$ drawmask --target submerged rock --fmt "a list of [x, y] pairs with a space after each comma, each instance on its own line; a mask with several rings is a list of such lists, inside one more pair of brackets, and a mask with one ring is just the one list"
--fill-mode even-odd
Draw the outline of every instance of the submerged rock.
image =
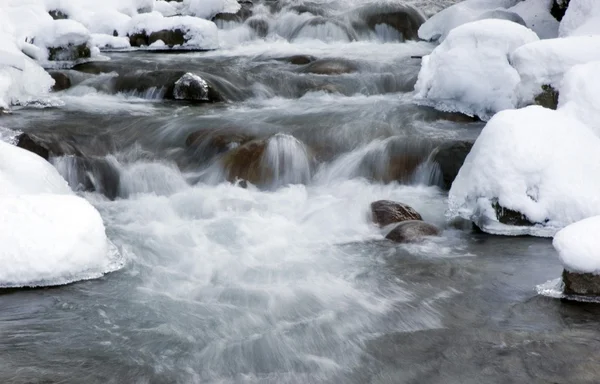
[[246, 25], [256, 32], [255, 33], [260, 37], [263, 38], [267, 36], [269, 32], [269, 24], [267, 20], [263, 18], [258, 17], [254, 17], [252, 18], [251, 18], [246, 21]]
[[395, 223], [411, 220], [416, 220], [423, 221], [422, 216], [415, 210], [411, 207], [405, 204], [388, 200], [380, 200], [371, 203], [372, 218], [374, 223], [382, 227]]
[[559, 92], [550, 85], [542, 85], [542, 92], [535, 97], [535, 104], [547, 108], [555, 110], [557, 109], [559, 100]]
[[17, 138], [17, 147], [27, 150], [38, 155], [48, 161], [50, 153], [49, 149], [38, 140], [26, 133], [21, 133]]
[[383, 5], [369, 5], [358, 10], [358, 15], [371, 30], [375, 31], [378, 25], [386, 25], [392, 28], [398, 32], [403, 40], [418, 40], [418, 29], [425, 21], [425, 17], [415, 8], [409, 5], [388, 3]]
[[273, 171], [262, 165], [262, 159], [267, 146], [267, 140], [253, 140], [228, 152], [223, 158], [222, 163], [226, 173], [227, 180], [233, 182], [239, 179], [246, 180], [251, 183], [257, 185], [269, 183], [273, 180]]
[[444, 186], [448, 191], [452, 184], [470, 151], [473, 146], [473, 143], [464, 141], [457, 141], [442, 144], [434, 150], [435, 152], [432, 160], [439, 165], [443, 180]]
[[429, 236], [438, 236], [442, 231], [434, 225], [418, 220], [410, 220], [408, 221], [404, 221], [397, 225], [386, 237], [386, 239], [401, 243], [409, 243], [420, 242]]
[[585, 295], [596, 296], [600, 296], [600, 275], [589, 273], [581, 273], [571, 272], [567, 270], [563, 270], [562, 279], [564, 286], [564, 293], [567, 294]]
[[352, 73], [358, 71], [358, 66], [350, 60], [340, 59], [319, 59], [311, 62], [301, 69], [302, 72], [323, 75], [336, 75]]
[[218, 130], [203, 130], [191, 133], [186, 139], [186, 143], [187, 150], [191, 157], [196, 161], [204, 162], [219, 154], [223, 153], [236, 148], [257, 138], [249, 134], [243, 133], [233, 129], [220, 129]]
[[277, 59], [281, 61], [287, 62], [294, 65], [305, 65], [310, 63], [316, 60], [316, 58], [312, 56], [308, 55], [296, 55], [288, 57]]
[[100, 193], [112, 200], [118, 197], [120, 182], [120, 171], [115, 165], [103, 157], [64, 156], [64, 157], [53, 158], [52, 162], [67, 181], [72, 189], [76, 191], [95, 192]]

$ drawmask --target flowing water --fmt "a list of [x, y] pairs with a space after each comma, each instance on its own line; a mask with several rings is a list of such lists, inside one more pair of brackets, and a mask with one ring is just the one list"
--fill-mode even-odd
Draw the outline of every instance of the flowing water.
[[[269, 1], [255, 5], [255, 18], [268, 22], [269, 31], [264, 39], [246, 24], [221, 23], [223, 49], [214, 52], [170, 54], [137, 51], [106, 53], [112, 60], [93, 65], [86, 72], [69, 72], [75, 87], [54, 95], [61, 106], [50, 108], [23, 108], [1, 118], [4, 139], [20, 131], [35, 134], [65, 154], [50, 159], [62, 175], [101, 212], [110, 238], [127, 259], [124, 269], [97, 279], [55, 288], [7, 291], [0, 294], [0, 383], [595, 383], [600, 376], [600, 332], [597, 326], [600, 307], [538, 296], [535, 286], [560, 276], [561, 268], [549, 239], [494, 237], [472, 232], [470, 226], [446, 222], [446, 197], [438, 170], [429, 156], [440, 143], [453, 140], [474, 141], [483, 124], [458, 122], [446, 115], [412, 104], [411, 93], [421, 63], [418, 58], [434, 49], [430, 43], [399, 40], [398, 32], [381, 24], [369, 33], [354, 26], [350, 10], [365, 2], [337, 1], [303, 3], [312, 13], [290, 10], [299, 2]], [[399, 245], [383, 240], [386, 233], [369, 222], [369, 203], [381, 199], [399, 200], [412, 206], [427, 220], [443, 228], [442, 236], [417, 245]], [[168, 70], [190, 71], [202, 76], [214, 85], [228, 102], [201, 105], [164, 100], [165, 89], [157, 85], [119, 91], [115, 78]], [[251, 175], [261, 174], [256, 183], [231, 180], [226, 151], [235, 150], [242, 142], [191, 144], [188, 135], [195, 134], [244, 136], [263, 144], [264, 151]], [[430, 15], [453, 1], [415, 0], [410, 2]], [[288, 58], [297, 55], [310, 56], [308, 64], [292, 64]], [[335, 69], [334, 73], [315, 73], [315, 61]]]

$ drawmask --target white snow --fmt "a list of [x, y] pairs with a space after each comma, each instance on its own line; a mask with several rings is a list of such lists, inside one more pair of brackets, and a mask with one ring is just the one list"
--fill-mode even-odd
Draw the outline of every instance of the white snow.
[[510, 62], [522, 78], [517, 91], [520, 105], [531, 102], [536, 95], [540, 93], [542, 85], [551, 85], [557, 90], [565, 73], [575, 65], [600, 60], [600, 36], [581, 36], [577, 37], [550, 39], [533, 42], [517, 48], [510, 56]]
[[91, 34], [91, 44], [100, 48], [105, 49], [126, 49], [131, 47], [130, 42], [128, 38], [103, 34]]
[[[565, 113], [536, 106], [532, 106], [521, 109], [500, 112], [489, 121], [478, 138], [453, 184], [449, 194], [449, 212], [451, 216], [460, 216], [476, 223], [485, 231], [493, 234], [551, 236], [558, 230], [569, 224], [600, 213], [600, 139], [585, 125]], [[507, 226], [498, 222], [492, 206], [496, 200], [501, 206], [524, 214], [530, 221], [538, 224], [532, 227]]]
[[119, 254], [107, 238], [102, 220], [97, 210], [85, 199], [75, 196], [65, 181], [51, 164], [37, 155], [7, 143], [0, 141], [0, 225], [0, 265], [0, 287], [34, 286], [63, 284], [78, 280], [97, 277], [107, 272], [119, 268], [122, 264]]
[[186, 32], [185, 36], [187, 40], [185, 46], [199, 47], [203, 49], [213, 49], [218, 48], [218, 30], [216, 25], [212, 22], [200, 18], [189, 16], [184, 16], [164, 17], [158, 12], [150, 12], [152, 13], [140, 14], [132, 18], [128, 27], [129, 34], [139, 33], [144, 31], [148, 34], [162, 30], [172, 30], [179, 29]]
[[218, 13], [236, 13], [240, 8], [240, 6], [236, 0], [183, 0], [183, 11], [187, 14], [206, 19], [210, 19]]
[[419, 29], [419, 37], [425, 40], [436, 40], [443, 41], [453, 28], [471, 22], [486, 19], [504, 19], [525, 25], [537, 33], [540, 38], [552, 38], [557, 37], [559, 24], [549, 12], [552, 4], [552, 0], [467, 0], [451, 6], [436, 14], [426, 21]]
[[498, 111], [515, 107], [514, 91], [520, 80], [519, 75], [508, 61], [508, 54], [520, 46], [538, 40], [537, 35], [527, 28], [515, 23], [504, 20], [487, 19], [465, 24], [453, 29], [445, 40], [429, 55], [424, 57], [415, 88], [415, 102], [428, 105], [444, 111], [459, 112], [469, 115], [476, 115], [485, 120]]
[[600, 274], [600, 238], [598, 234], [600, 233], [600, 216], [595, 216], [577, 222], [570, 225], [559, 231], [555, 236], [553, 241], [553, 245], [558, 252], [561, 261], [565, 269], [571, 272]]
[[596, 135], [600, 137], [600, 61], [573, 66], [565, 75], [562, 81], [559, 92], [559, 102], [558, 109], [562, 112], [568, 114], [572, 117], [581, 121], [594, 131]]
[[111, 247], [106, 236], [102, 219], [96, 209], [84, 199], [73, 195], [37, 194], [36, 195], [0, 196], [0, 242], [2, 246], [0, 250], [0, 287], [39, 286], [63, 284], [79, 280], [99, 277], [105, 273], [119, 268], [121, 263]]
[[70, 44], [75, 45], [86, 44], [90, 37], [90, 33], [84, 25], [76, 21], [65, 19], [63, 20], [53, 20], [41, 26], [36, 32], [34, 39], [34, 44], [40, 47], [57, 47], [66, 46]]
[[564, 16], [560, 24], [559, 33], [559, 37], [590, 35], [600, 35], [600, 2], [596, 0], [571, 0]]
[[177, 8], [174, 7], [171, 3], [161, 0], [157, 0], [154, 5], [154, 10], [160, 13], [164, 16], [166, 17], [175, 16], [177, 13]]

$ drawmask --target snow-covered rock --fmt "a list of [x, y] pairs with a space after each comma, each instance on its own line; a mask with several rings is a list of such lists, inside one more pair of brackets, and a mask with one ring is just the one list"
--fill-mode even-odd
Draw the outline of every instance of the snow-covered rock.
[[150, 12], [152, 13], [141, 14], [132, 18], [128, 27], [128, 34], [131, 35], [139, 34], [148, 35], [162, 31], [172, 31], [179, 30], [183, 32], [184, 36], [184, 45], [191, 48], [210, 49], [215, 49], [219, 47], [218, 36], [218, 31], [217, 27], [213, 22], [196, 17], [186, 16], [181, 16], [165, 17], [158, 12]]
[[89, 45], [90, 39], [90, 33], [84, 25], [74, 20], [62, 19], [60, 20], [53, 20], [39, 27], [35, 34], [33, 42], [44, 53], [42, 57], [37, 57], [40, 62], [50, 61], [75, 61], [79, 59], [88, 58], [92, 55]]
[[130, 42], [128, 38], [103, 34], [91, 34], [91, 44], [99, 48], [104, 49], [126, 49], [131, 47]]
[[239, 3], [235, 0], [183, 0], [183, 10], [186, 14], [210, 20], [214, 16], [219, 13], [236, 13], [240, 8]]
[[559, 231], [554, 237], [553, 244], [559, 255], [561, 261], [565, 269], [571, 272], [584, 273], [600, 274], [600, 238], [598, 234], [600, 233], [600, 216], [595, 216], [577, 222], [570, 225]]
[[510, 62], [517, 71], [521, 79], [517, 90], [518, 98], [518, 104], [526, 104], [531, 103], [534, 97], [541, 92], [542, 85], [549, 85], [556, 89], [558, 89], [565, 73], [575, 65], [600, 60], [600, 36], [579, 36], [575, 37], [542, 40], [529, 43], [518, 48], [510, 55]]
[[4, 142], [0, 141], [0, 225], [0, 265], [0, 287], [34, 286], [63, 284], [83, 279], [98, 277], [105, 273], [119, 268], [122, 264], [121, 256], [107, 238], [102, 220], [97, 210], [85, 199], [75, 196], [64, 179], [59, 174], [56, 169], [38, 155]]
[[430, 41], [435, 40], [442, 41], [447, 37], [451, 30], [461, 25], [478, 20], [489, 19], [505, 19], [525, 25], [537, 33], [540, 38], [553, 38], [558, 36], [559, 22], [553, 18], [550, 12], [552, 0], [466, 0], [453, 5], [434, 15], [419, 28], [419, 38]]
[[519, 73], [509, 64], [508, 55], [520, 46], [538, 40], [537, 35], [527, 28], [509, 21], [488, 19], [465, 24], [453, 29], [445, 40], [429, 55], [424, 57], [415, 88], [415, 102], [450, 112], [460, 112], [471, 116], [476, 115], [483, 119], [488, 119], [498, 111], [515, 107], [514, 91], [520, 80]]
[[[521, 109], [500, 112], [490, 120], [475, 143], [449, 192], [449, 214], [474, 221], [482, 230], [493, 234], [551, 236], [558, 230], [572, 223], [600, 213], [600, 139], [585, 125], [565, 113], [536, 106], [531, 106]], [[499, 206], [525, 216], [523, 220], [536, 225], [505, 225], [498, 220]]]
[[596, 0], [571, 0], [564, 17], [561, 21], [559, 29], [559, 37], [573, 36], [596, 35], [600, 35], [600, 2]]
[[0, 242], [2, 246], [0, 250], [0, 287], [40, 286], [64, 284], [84, 279], [97, 278], [105, 273], [119, 268], [122, 263], [118, 254], [109, 245], [102, 219], [96, 209], [84, 199], [73, 195], [43, 194], [0, 197]]
[[596, 135], [600, 137], [600, 60], [586, 64], [573, 66], [565, 75], [560, 86], [560, 93], [558, 108], [560, 111], [568, 114], [572, 117], [581, 121], [594, 131]]

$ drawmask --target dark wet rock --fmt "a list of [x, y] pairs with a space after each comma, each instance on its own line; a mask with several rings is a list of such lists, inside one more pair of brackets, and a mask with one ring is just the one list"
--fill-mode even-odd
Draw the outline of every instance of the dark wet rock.
[[405, 204], [388, 200], [380, 200], [371, 203], [371, 210], [373, 222], [382, 227], [395, 223], [411, 220], [423, 220], [419, 213], [411, 207]]
[[71, 80], [69, 76], [65, 73], [60, 71], [49, 71], [50, 76], [55, 80], [55, 83], [52, 88], [53, 91], [61, 91], [70, 88], [72, 84], [71, 85]]
[[251, 183], [256, 185], [265, 184], [271, 182], [273, 178], [273, 172], [262, 164], [262, 158], [267, 146], [267, 140], [253, 140], [226, 153], [222, 161], [223, 166], [225, 170], [227, 179], [232, 182], [239, 179], [246, 180]]
[[254, 135], [239, 132], [239, 129], [225, 129], [211, 130], [207, 129], [191, 133], [186, 140], [186, 149], [190, 157], [194, 159], [194, 162], [198, 162], [203, 163], [209, 160], [215, 156], [236, 148], [248, 142], [256, 139]]
[[68, 19], [68, 15], [60, 10], [51, 10], [47, 13], [55, 20], [57, 20]]
[[429, 236], [438, 236], [442, 231], [434, 225], [418, 220], [410, 220], [408, 221], [404, 221], [397, 225], [386, 237], [386, 239], [401, 243], [409, 243], [420, 242]]
[[21, 133], [17, 138], [17, 147], [27, 150], [38, 155], [48, 161], [50, 152], [48, 148], [36, 138], [26, 133]]
[[53, 61], [75, 61], [90, 58], [91, 54], [90, 48], [86, 44], [74, 45], [70, 44], [66, 46], [56, 47], [48, 47], [48, 60]]
[[172, 47], [176, 45], [183, 45], [187, 41], [185, 37], [185, 32], [180, 29], [176, 29], [172, 30], [163, 30], [151, 33], [148, 37], [148, 46], [154, 43], [157, 41], [162, 40], [167, 46]]
[[76, 191], [95, 192], [100, 193], [112, 200], [118, 197], [120, 182], [120, 173], [117, 167], [105, 158], [95, 157], [86, 158], [77, 156], [67, 156], [69, 157], [58, 158], [53, 160], [54, 165], [60, 170], [72, 189]]
[[287, 62], [294, 65], [305, 65], [310, 63], [316, 60], [316, 58], [312, 56], [308, 55], [296, 55], [292, 56], [278, 59], [279, 60]]
[[241, 23], [251, 17], [253, 12], [252, 11], [253, 3], [250, 1], [237, 1], [240, 5], [240, 9], [235, 13], [219, 13], [215, 15], [212, 19], [218, 26], [220, 22], [234, 22]]
[[294, 12], [299, 14], [308, 13], [318, 16], [326, 16], [327, 12], [323, 5], [318, 3], [310, 2], [306, 2], [302, 3], [293, 5], [287, 9]]
[[188, 72], [172, 70], [159, 70], [157, 71], [136, 72], [120, 75], [114, 78], [114, 88], [116, 92], [138, 92], [142, 93], [152, 89], [157, 89], [162, 90], [163, 96], [166, 99], [184, 100], [196, 102], [217, 102], [225, 100], [209, 83], [199, 76]]
[[399, 32], [404, 40], [418, 40], [418, 29], [425, 21], [425, 17], [415, 8], [409, 5], [388, 3], [383, 5], [371, 5], [360, 8], [357, 12], [360, 18], [371, 30], [375, 30], [377, 25], [387, 25]]
[[97, 74], [114, 72], [114, 68], [110, 62], [96, 61], [88, 62], [74, 65], [71, 69], [80, 72], [84, 73], [97, 75]]
[[561, 21], [564, 16], [569, 5], [570, 0], [553, 0], [552, 3], [551, 11], [550, 12], [555, 19], [559, 21]]
[[268, 21], [263, 18], [258, 17], [254, 17], [247, 20], [246, 24], [260, 37], [263, 38], [267, 36], [269, 32], [269, 25]]
[[559, 100], [559, 92], [550, 85], [542, 85], [542, 92], [535, 97], [535, 104], [547, 108], [555, 110], [557, 109]]
[[137, 33], [129, 35], [129, 39], [131, 47], [135, 47], [148, 46], [149, 44], [149, 39], [148, 35], [144, 32], [140, 33]]
[[445, 143], [436, 148], [432, 160], [439, 165], [443, 180], [444, 187], [449, 190], [452, 184], [464, 162], [474, 143], [463, 141], [453, 142]]
[[499, 222], [506, 225], [517, 226], [532, 226], [536, 224], [533, 223], [524, 215], [519, 212], [506, 208], [502, 207], [498, 202], [493, 202], [492, 206], [496, 213], [496, 216]]
[[564, 288], [564, 293], [567, 294], [600, 296], [600, 275], [589, 273], [580, 273], [563, 270], [562, 277]]
[[436, 111], [437, 118], [441, 120], [445, 120], [458, 123], [469, 123], [482, 121], [476, 116], [471, 116], [458, 112], [450, 112]]
[[301, 69], [301, 72], [308, 73], [323, 75], [336, 75], [352, 73], [358, 71], [358, 66], [353, 62], [349, 60], [341, 59], [319, 59], [308, 64]]

